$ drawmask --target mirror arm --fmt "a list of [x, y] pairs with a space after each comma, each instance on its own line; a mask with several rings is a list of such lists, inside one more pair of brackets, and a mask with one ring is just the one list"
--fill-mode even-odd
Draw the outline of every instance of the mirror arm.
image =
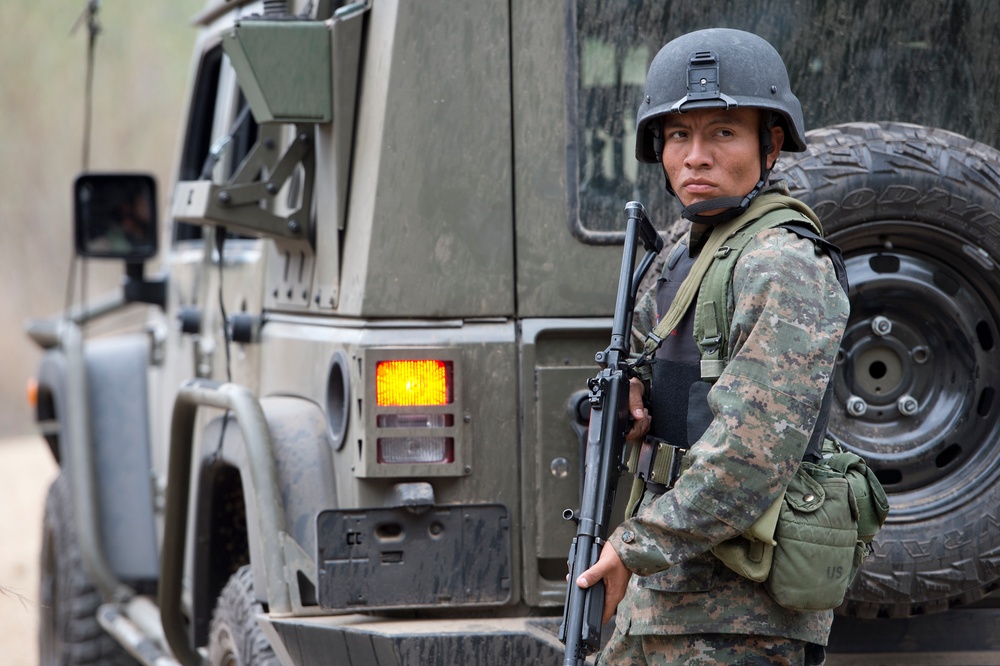
[[130, 262], [126, 264], [126, 275], [123, 287], [125, 301], [151, 304], [158, 306], [166, 311], [168, 278], [164, 277], [146, 280], [144, 276], [144, 263]]

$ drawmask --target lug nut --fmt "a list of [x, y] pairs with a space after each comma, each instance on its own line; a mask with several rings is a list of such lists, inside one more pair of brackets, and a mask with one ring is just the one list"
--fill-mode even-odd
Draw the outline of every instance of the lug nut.
[[862, 416], [866, 413], [868, 406], [864, 399], [857, 396], [851, 396], [846, 403], [847, 412], [849, 416], [858, 417]]
[[889, 334], [892, 329], [892, 324], [890, 320], [884, 316], [877, 316], [872, 321], [872, 329], [875, 334], [879, 336], [884, 336]]
[[897, 408], [900, 413], [905, 416], [911, 416], [917, 413], [919, 406], [919, 402], [913, 397], [909, 395], [902, 395], [897, 402]]

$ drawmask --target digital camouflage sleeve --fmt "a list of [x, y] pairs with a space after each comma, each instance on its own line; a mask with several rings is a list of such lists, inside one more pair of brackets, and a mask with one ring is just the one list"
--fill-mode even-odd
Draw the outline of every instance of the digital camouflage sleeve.
[[[608, 540], [634, 574], [617, 617], [620, 630], [638, 634], [739, 633], [781, 636], [826, 644], [833, 612], [797, 613], [778, 606], [761, 586], [732, 573], [708, 551], [711, 547], [746, 530], [786, 487], [802, 458], [831, 375], [850, 307], [827, 256], [817, 253], [812, 242], [784, 229], [776, 228], [759, 233], [746, 248], [734, 271], [729, 363], [707, 398], [715, 418], [685, 457], [686, 468], [673, 490], [655, 498], [647, 492], [635, 518], [625, 521]], [[638, 329], [649, 325], [650, 298], [641, 300], [634, 322]]]

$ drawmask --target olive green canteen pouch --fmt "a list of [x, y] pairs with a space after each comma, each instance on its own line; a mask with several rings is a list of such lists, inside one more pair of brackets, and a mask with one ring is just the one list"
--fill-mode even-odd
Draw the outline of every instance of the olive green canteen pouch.
[[728, 568], [751, 580], [761, 583], [778, 604], [793, 610], [815, 611], [835, 608], [841, 604], [864, 559], [871, 551], [869, 545], [886, 520], [889, 510], [886, 494], [874, 473], [860, 456], [842, 450], [828, 438], [824, 447], [824, 459], [818, 463], [802, 462], [784, 494], [744, 534], [714, 546], [712, 551]]
[[770, 572], [763, 585], [777, 603], [792, 610], [803, 611], [827, 610], [840, 606], [860, 562], [862, 552], [868, 547], [858, 539], [857, 508], [848, 480], [843, 473], [821, 464], [803, 462], [787, 488], [775, 530], [775, 544]]

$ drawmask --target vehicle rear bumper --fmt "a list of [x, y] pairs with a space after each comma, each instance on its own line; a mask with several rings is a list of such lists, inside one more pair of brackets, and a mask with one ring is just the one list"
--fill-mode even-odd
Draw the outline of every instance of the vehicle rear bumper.
[[283, 661], [292, 666], [312, 666], [320, 664], [337, 664], [341, 666], [390, 666], [472, 664], [479, 666], [500, 666], [561, 663], [563, 646], [555, 636], [560, 621], [558, 617], [400, 620], [354, 614], [342, 616], [280, 618], [261, 616], [261, 623]]

